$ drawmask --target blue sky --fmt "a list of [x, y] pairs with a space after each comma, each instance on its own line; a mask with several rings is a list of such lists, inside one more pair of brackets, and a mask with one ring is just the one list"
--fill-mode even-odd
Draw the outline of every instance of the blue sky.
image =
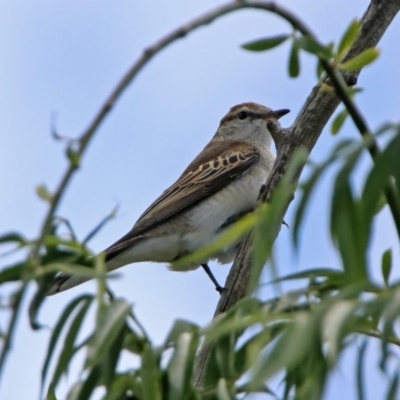
[[[254, 39], [292, 31], [289, 25], [273, 15], [258, 11], [242, 11], [225, 17], [175, 43], [154, 58], [125, 93], [96, 135], [83, 161], [83, 166], [72, 182], [58, 212], [70, 220], [81, 239], [113, 208], [119, 204], [119, 214], [91, 242], [93, 251], [100, 251], [126, 233], [146, 207], [175, 180], [216, 131], [219, 121], [232, 105], [246, 101], [254, 101], [276, 108], [288, 108], [293, 111], [282, 119], [282, 125], [291, 125], [316, 80], [314, 59], [302, 55], [302, 75], [294, 80], [288, 78], [287, 65], [289, 46], [285, 45], [270, 52], [257, 54], [243, 51], [239, 45]], [[0, 15], [0, 145], [0, 184], [3, 190], [0, 200], [0, 232], [17, 230], [32, 238], [37, 234], [47, 206], [35, 195], [35, 186], [44, 183], [53, 190], [67, 165], [62, 144], [53, 140], [50, 131], [50, 116], [56, 113], [58, 134], [76, 138], [89, 124], [100, 106], [122, 75], [147, 46], [177, 26], [222, 3], [199, 0], [159, 2], [134, 1], [101, 2], [89, 0], [79, 2], [3, 0]], [[156, 343], [162, 341], [175, 319], [186, 318], [204, 326], [211, 319], [219, 296], [203, 271], [171, 273], [162, 265], [144, 263], [126, 267], [120, 271], [120, 278], [111, 282], [113, 290], [133, 303], [139, 317]], [[365, 89], [358, 97], [360, 107], [373, 129], [385, 121], [398, 119], [400, 80], [396, 78], [400, 69], [399, 45], [400, 23], [398, 19], [392, 25], [378, 47], [382, 50], [381, 59], [362, 73], [358, 84]], [[301, 250], [297, 258], [289, 251], [291, 232], [283, 227], [277, 242], [279, 272], [284, 274], [312, 267], [337, 265], [337, 256], [328, 237], [327, 219], [332, 175], [328, 174], [312, 202], [301, 238]], [[18, 333], [1, 387], [2, 399], [27, 398], [38, 392], [40, 368], [50, 331], [31, 332], [25, 312], [19, 320]], [[291, 0], [280, 2], [299, 14], [325, 43], [338, 39], [352, 19], [362, 15], [369, 2], [358, 0]], [[354, 354], [348, 352], [344, 357], [328, 388], [327, 399], [354, 394], [354, 377], [348, 375], [354, 362]], [[94, 284], [89, 283], [74, 290], [49, 299], [41, 311], [41, 321], [50, 327], [55, 323], [59, 310], [77, 294], [95, 290]], [[371, 265], [379, 265], [380, 254], [390, 245], [394, 230], [385, 210], [380, 216], [371, 250]], [[327, 128], [311, 155], [314, 161], [322, 160], [340, 138], [332, 137]], [[379, 381], [384, 378], [375, 370], [376, 357], [372, 355], [368, 375], [369, 392], [379, 395]], [[78, 359], [59, 393], [62, 397], [66, 387], [74, 381], [79, 363]], [[224, 282], [229, 267], [212, 265], [218, 280]], [[351, 123], [347, 122], [341, 137], [357, 135]], [[272, 295], [270, 287], [260, 294], [266, 298]], [[366, 157], [362, 166], [369, 167], [369, 161]], [[286, 221], [291, 225], [291, 210]], [[1, 258], [0, 269], [7, 263]]]

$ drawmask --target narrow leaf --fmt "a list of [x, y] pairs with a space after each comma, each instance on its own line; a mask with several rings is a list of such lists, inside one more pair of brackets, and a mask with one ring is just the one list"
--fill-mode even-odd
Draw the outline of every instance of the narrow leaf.
[[42, 368], [41, 377], [41, 391], [43, 390], [43, 386], [45, 382], [49, 365], [56, 345], [62, 330], [66, 323], [69, 317], [76, 308], [80, 306], [80, 304], [90, 304], [92, 300], [92, 296], [87, 295], [83, 295], [75, 299], [71, 302], [65, 308], [60, 317], [56, 325], [53, 330], [46, 353], [46, 357]]
[[16, 232], [12, 232], [0, 236], [0, 243], [15, 242], [22, 246], [26, 244], [27, 242], [27, 240], [20, 234]]
[[129, 303], [121, 300], [118, 300], [111, 303], [102, 317], [92, 342], [89, 347], [88, 354], [88, 365], [94, 366], [99, 362], [102, 357], [108, 350], [118, 336], [125, 324], [126, 318], [129, 314], [131, 308]]
[[328, 59], [332, 56], [331, 51], [331, 46], [324, 46], [317, 42], [313, 37], [307, 36], [302, 36], [296, 40], [298, 47], [301, 48], [307, 52], [311, 54], [317, 55]]
[[369, 48], [364, 51], [350, 60], [346, 62], [338, 64], [338, 68], [342, 70], [351, 71], [359, 70], [364, 67], [370, 64], [377, 59], [380, 53], [378, 49], [374, 48]]
[[365, 340], [361, 346], [358, 352], [357, 371], [357, 390], [358, 400], [364, 400], [366, 399], [365, 394], [365, 389], [364, 391], [365, 386], [364, 381], [364, 367], [366, 363], [365, 362], [365, 354], [367, 347], [368, 342]]
[[156, 355], [154, 350], [149, 346], [148, 346], [143, 353], [142, 358], [142, 364], [141, 373], [143, 396], [143, 400], [162, 400], [161, 392], [160, 379], [161, 374], [158, 357]]
[[353, 44], [357, 38], [360, 30], [360, 23], [358, 20], [354, 20], [349, 26], [344, 34], [341, 39], [338, 49], [337, 59], [340, 60], [346, 54]]
[[347, 109], [344, 109], [344, 110], [337, 114], [333, 122], [331, 127], [331, 131], [332, 135], [336, 135], [341, 129], [349, 114], [348, 113]]
[[289, 35], [288, 35], [282, 34], [284, 35], [280, 35], [268, 38], [261, 39], [251, 42], [242, 45], [242, 49], [243, 48], [250, 51], [265, 51], [273, 48], [278, 46], [284, 42], [289, 38]]
[[392, 254], [391, 249], [387, 249], [383, 254], [381, 263], [382, 275], [386, 286], [389, 286], [389, 280], [392, 267]]
[[86, 302], [81, 302], [79, 306], [80, 308], [71, 324], [68, 332], [65, 338], [60, 356], [59, 355], [58, 361], [52, 380], [52, 384], [56, 387], [60, 378], [61, 378], [62, 374], [67, 372], [70, 362], [76, 351], [75, 344], [76, 340], [84, 318], [91, 303], [92, 302], [87, 300]]
[[300, 72], [299, 53], [299, 49], [296, 40], [293, 43], [290, 54], [289, 61], [289, 76], [293, 78], [298, 77]]
[[47, 202], [51, 202], [53, 200], [53, 196], [52, 195], [48, 189], [46, 185], [43, 184], [38, 186], [37, 185], [36, 192], [38, 196], [38, 197]]

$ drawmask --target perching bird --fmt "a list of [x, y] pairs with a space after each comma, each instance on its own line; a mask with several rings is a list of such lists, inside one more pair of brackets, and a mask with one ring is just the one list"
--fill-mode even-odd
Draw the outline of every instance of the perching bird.
[[[215, 135], [199, 155], [193, 160], [174, 184], [169, 188], [144, 212], [130, 231], [124, 236], [104, 251], [107, 270], [109, 272], [128, 264], [145, 261], [167, 263], [171, 263], [212, 243], [236, 220], [255, 209], [260, 188], [265, 183], [274, 163], [274, 156], [270, 150], [272, 138], [267, 125], [268, 120], [276, 120], [288, 113], [287, 109], [273, 111], [269, 108], [258, 104], [249, 102], [234, 106], [222, 119]], [[64, 275], [57, 276], [48, 294], [52, 295], [67, 290], [88, 280], [86, 277]], [[232, 262], [238, 245], [234, 244], [231, 248], [221, 251], [212, 258], [223, 264]], [[196, 269], [201, 265], [216, 285], [216, 289], [220, 292], [224, 289], [216, 281], [207, 265], [208, 259], [201, 264], [189, 265], [187, 270]]]

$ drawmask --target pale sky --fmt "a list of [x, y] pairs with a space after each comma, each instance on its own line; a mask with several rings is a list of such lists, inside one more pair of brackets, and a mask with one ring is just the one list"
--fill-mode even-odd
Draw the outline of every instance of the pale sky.
[[[316, 81], [315, 60], [303, 54], [301, 77], [289, 79], [287, 69], [289, 44], [262, 54], [249, 53], [240, 48], [241, 44], [262, 37], [291, 32], [290, 26], [274, 15], [259, 11], [241, 11], [223, 18], [175, 43], [154, 58], [128, 89], [97, 134], [84, 158], [82, 167], [73, 180], [57, 214], [70, 219], [78, 236], [82, 238], [116, 205], [120, 205], [118, 217], [108, 224], [91, 242], [92, 249], [98, 253], [126, 233], [149, 204], [174, 181], [214, 134], [221, 119], [231, 106], [246, 101], [258, 102], [273, 108], [290, 108], [292, 112], [282, 119], [282, 125], [290, 126]], [[3, 0], [0, 15], [0, 148], [0, 182], [3, 194], [0, 198], [0, 232], [19, 231], [31, 239], [37, 234], [47, 206], [35, 193], [35, 187], [43, 182], [53, 190], [66, 166], [63, 144], [53, 141], [50, 131], [50, 115], [57, 112], [57, 130], [62, 136], [77, 137], [86, 128], [103, 102], [122, 75], [147, 46], [177, 26], [222, 2], [197, 0], [160, 2], [134, 1], [101, 2], [90, 0], [84, 2]], [[161, 343], [176, 318], [185, 318], [203, 326], [211, 320], [219, 296], [203, 270], [186, 273], [172, 273], [162, 265], [142, 263], [125, 267], [111, 284], [113, 291], [134, 304], [136, 312], [155, 343]], [[382, 54], [378, 61], [362, 73], [358, 84], [365, 89], [358, 97], [358, 103], [373, 129], [385, 121], [395, 121], [399, 119], [400, 22], [397, 18], [379, 44]], [[291, 232], [283, 227], [277, 242], [279, 273], [285, 274], [313, 267], [338, 267], [338, 258], [329, 238], [328, 213], [333, 176], [329, 173], [313, 199], [307, 217], [299, 256], [290, 253]], [[40, 371], [50, 335], [49, 329], [34, 332], [29, 328], [26, 307], [18, 323], [16, 338], [1, 386], [1, 400], [36, 398], [39, 389]], [[352, 19], [362, 16], [369, 1], [353, 0], [287, 0], [279, 2], [299, 14], [324, 42], [337, 41]], [[355, 398], [355, 377], [350, 374], [356, 361], [354, 352], [346, 352], [329, 384], [326, 399]], [[53, 327], [64, 305], [77, 295], [96, 290], [92, 282], [46, 300], [40, 315], [41, 323]], [[379, 277], [380, 254], [393, 243], [394, 231], [386, 210], [380, 215], [371, 249], [371, 265], [377, 265], [375, 276]], [[344, 136], [353, 137], [358, 134], [349, 120], [338, 138], [330, 135], [329, 124], [313, 152], [312, 159], [319, 162]], [[370, 352], [367, 386], [372, 399], [381, 398], [380, 384], [385, 378], [377, 369], [378, 359]], [[57, 392], [61, 400], [80, 367], [78, 359]], [[220, 282], [224, 282], [230, 267], [211, 264], [212, 269]], [[263, 299], [276, 295], [268, 285], [261, 293]], [[366, 156], [360, 173], [371, 165]], [[0, 269], [7, 265], [7, 259], [0, 259]], [[292, 224], [291, 211], [285, 221]], [[2, 315], [0, 323], [3, 328], [5, 319]], [[87, 330], [92, 322], [89, 317]]]

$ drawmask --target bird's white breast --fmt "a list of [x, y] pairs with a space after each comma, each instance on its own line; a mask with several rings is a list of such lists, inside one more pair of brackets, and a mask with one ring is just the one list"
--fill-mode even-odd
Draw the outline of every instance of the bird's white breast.
[[[265, 182], [270, 170], [260, 163], [255, 166], [247, 173], [234, 181], [226, 187], [214, 195], [204, 200], [197, 206], [192, 209], [187, 216], [189, 224], [193, 228], [182, 237], [182, 252], [189, 253], [200, 249], [213, 242], [217, 238], [220, 233], [220, 227], [230, 218], [236, 215], [253, 210], [257, 204], [257, 198], [261, 187]], [[231, 260], [227, 260], [223, 262], [228, 262]]]

